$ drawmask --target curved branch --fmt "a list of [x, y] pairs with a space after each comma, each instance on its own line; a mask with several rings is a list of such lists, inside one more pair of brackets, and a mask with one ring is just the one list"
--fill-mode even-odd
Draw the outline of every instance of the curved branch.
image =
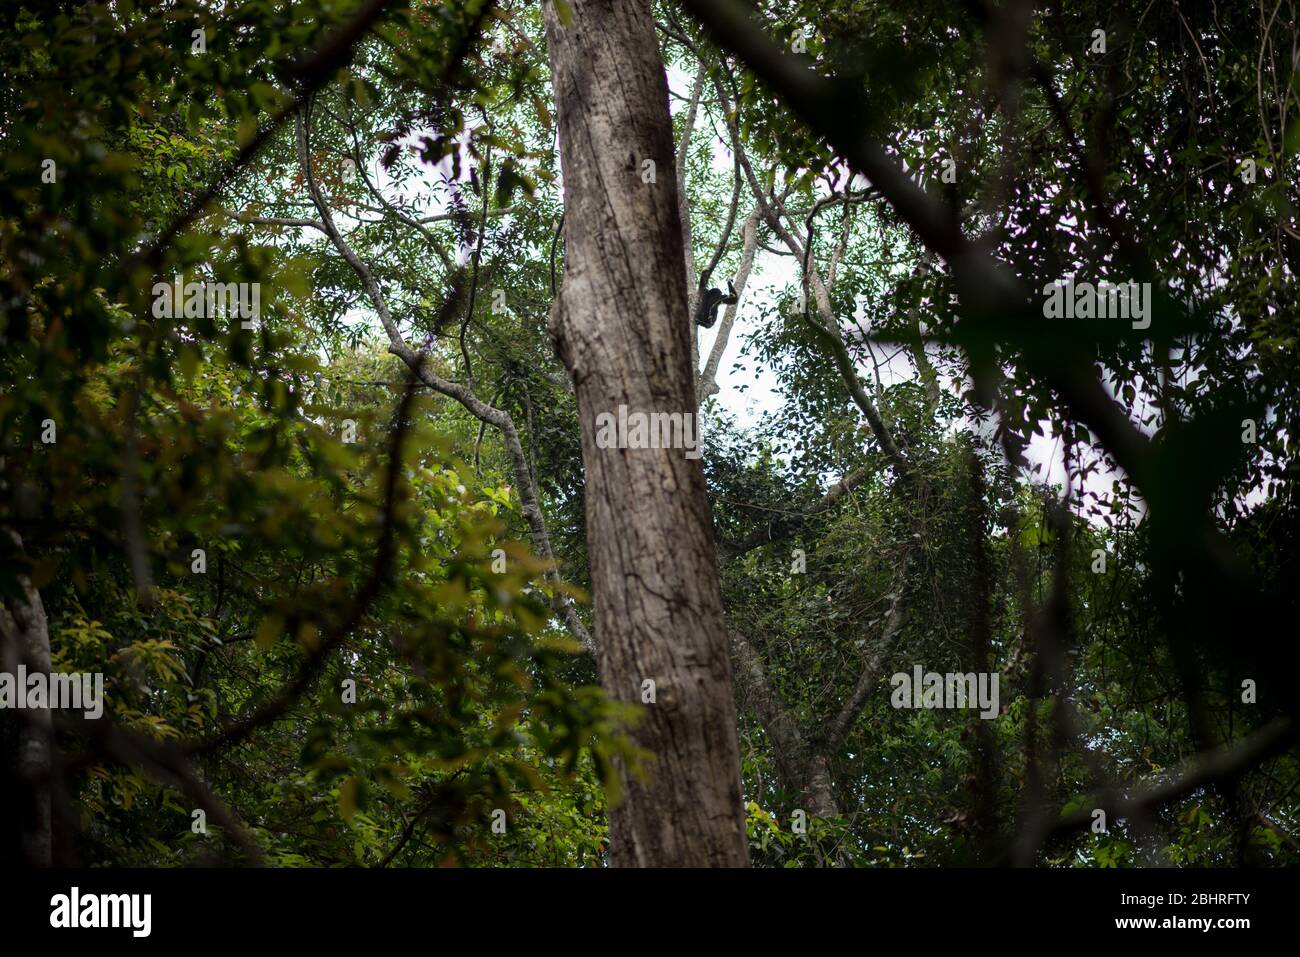
[[701, 401], [720, 391], [716, 379], [717, 371], [729, 340], [730, 335], [753, 264], [757, 247], [757, 222], [759, 213], [755, 211], [746, 221], [742, 229], [743, 245], [740, 263], [732, 284], [736, 291], [736, 302], [727, 305], [704, 367], [697, 380], [697, 401]]
[[[522, 513], [528, 525], [535, 552], [550, 564], [544, 576], [551, 584], [559, 584], [560, 578], [540, 505], [535, 480], [526, 458], [513, 420], [508, 412], [483, 402], [466, 386], [444, 379], [429, 369], [424, 361], [425, 351], [416, 352], [405, 340], [389, 309], [386, 298], [370, 267], [355, 251], [339, 231], [312, 173], [308, 143], [309, 110], [303, 109], [296, 122], [298, 160], [304, 172], [304, 178], [330, 241], [359, 276], [389, 340], [389, 351], [403, 361], [418, 379], [435, 391], [455, 400], [474, 416], [497, 429], [501, 434], [511, 463], [520, 497]], [[550, 606], [562, 618], [571, 634], [589, 650], [594, 651], [594, 642], [570, 599], [558, 593], [550, 596]]]

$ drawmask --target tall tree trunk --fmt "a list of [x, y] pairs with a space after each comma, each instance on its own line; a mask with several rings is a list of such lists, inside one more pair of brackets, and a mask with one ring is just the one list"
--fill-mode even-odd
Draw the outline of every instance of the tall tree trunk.
[[[989, 521], [985, 497], [987, 489], [983, 464], [973, 450], [968, 456], [970, 502], [967, 511], [969, 544], [973, 571], [973, 587], [970, 594], [970, 645], [968, 670], [988, 674], [992, 669], [992, 627], [994, 572], [989, 546]], [[980, 862], [993, 853], [1000, 829], [998, 798], [999, 777], [997, 741], [991, 722], [972, 712], [970, 717], [973, 739], [974, 772], [970, 784], [970, 803], [973, 835]]]
[[[679, 448], [597, 448], [597, 416], [602, 413], [695, 413], [692, 354], [667, 85], [648, 0], [567, 0], [563, 24], [553, 4], [544, 10], [558, 121], [565, 194], [565, 262], [563, 287], [552, 311], [550, 327], [559, 355], [573, 378], [582, 426], [588, 540], [595, 611], [597, 652], [603, 683], [616, 700], [641, 703], [645, 681], [655, 682], [655, 699], [632, 735], [653, 756], [644, 781], [625, 774], [623, 801], [611, 811], [611, 857], [616, 866], [745, 866], [748, 860], [732, 682], [709, 507], [701, 464]], [[655, 162], [654, 182], [643, 181], [645, 159]]]
[[762, 725], [774, 757], [779, 781], [788, 794], [798, 795], [799, 807], [813, 817], [837, 817], [839, 812], [833, 789], [828, 747], [814, 744], [804, 733], [795, 716], [768, 680], [762, 658], [746, 637], [734, 631], [731, 638], [739, 685], [745, 703]]
[[[52, 863], [52, 789], [53, 740], [52, 713], [48, 708], [23, 709], [12, 712], [16, 733], [12, 736], [16, 760], [12, 773], [3, 776], [14, 812], [10, 817], [10, 824], [18, 829], [18, 855], [28, 867], [49, 867]], [[41, 596], [25, 574], [19, 574], [22, 595], [6, 599], [0, 606], [0, 669], [16, 677], [19, 665], [25, 665], [28, 675], [43, 674], [48, 681], [51, 666], [48, 625]], [[8, 533], [22, 551], [22, 541], [15, 532]], [[27, 688], [18, 688], [18, 694], [24, 694]]]

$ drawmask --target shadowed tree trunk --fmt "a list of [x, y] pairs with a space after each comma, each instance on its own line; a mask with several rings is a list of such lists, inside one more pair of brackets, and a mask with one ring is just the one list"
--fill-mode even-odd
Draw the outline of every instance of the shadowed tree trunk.
[[691, 329], [682, 265], [683, 248], [666, 77], [659, 54], [648, 0], [569, 0], [564, 11], [547, 4], [546, 27], [555, 94], [564, 181], [565, 231], [564, 281], [549, 326], [559, 355], [573, 378], [582, 426], [588, 537], [599, 665], [604, 685], [616, 700], [641, 703], [646, 680], [654, 682], [654, 698], [633, 735], [653, 756], [645, 780], [627, 777], [623, 802], [611, 811], [612, 863], [625, 866], [744, 866], [748, 861], [732, 683], [709, 507], [701, 464], [680, 448], [597, 448], [597, 416], [603, 413], [695, 413]]
[[[11, 726], [0, 738], [15, 759], [12, 771], [1, 778], [5, 786], [7, 805], [11, 797], [13, 812], [9, 823], [19, 831], [17, 854], [26, 866], [49, 867], [52, 862], [51, 817], [51, 785], [53, 736], [51, 711], [47, 708], [23, 708], [12, 712]], [[22, 594], [5, 600], [0, 606], [0, 670], [17, 676], [19, 665], [24, 665], [29, 675], [42, 674], [48, 679], [51, 667], [48, 625], [41, 595], [24, 573], [19, 578]], [[23, 545], [18, 534], [10, 532], [20, 551]], [[26, 694], [26, 687], [16, 688], [17, 694]], [[5, 848], [4, 857], [8, 857], [14, 848]], [[8, 760], [10, 755], [0, 754], [0, 760]]]

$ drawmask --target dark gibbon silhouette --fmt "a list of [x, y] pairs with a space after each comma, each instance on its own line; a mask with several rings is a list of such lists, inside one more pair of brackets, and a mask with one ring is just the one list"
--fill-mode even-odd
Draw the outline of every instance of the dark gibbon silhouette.
[[694, 318], [697, 325], [704, 328], [710, 328], [716, 322], [719, 306], [726, 304], [735, 304], [738, 300], [738, 295], [732, 282], [728, 280], [729, 293], [725, 294], [718, 288], [706, 288], [701, 287]]

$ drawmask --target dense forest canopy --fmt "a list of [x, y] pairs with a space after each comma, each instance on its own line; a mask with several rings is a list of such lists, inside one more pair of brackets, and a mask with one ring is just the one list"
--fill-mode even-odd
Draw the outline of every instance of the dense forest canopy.
[[0, 774], [6, 862], [34, 865], [534, 866], [1300, 865], [1300, 669], [1297, 304], [1300, 41], [1295, 3], [786, 0], [310, 0], [17, 2], [0, 17]]

